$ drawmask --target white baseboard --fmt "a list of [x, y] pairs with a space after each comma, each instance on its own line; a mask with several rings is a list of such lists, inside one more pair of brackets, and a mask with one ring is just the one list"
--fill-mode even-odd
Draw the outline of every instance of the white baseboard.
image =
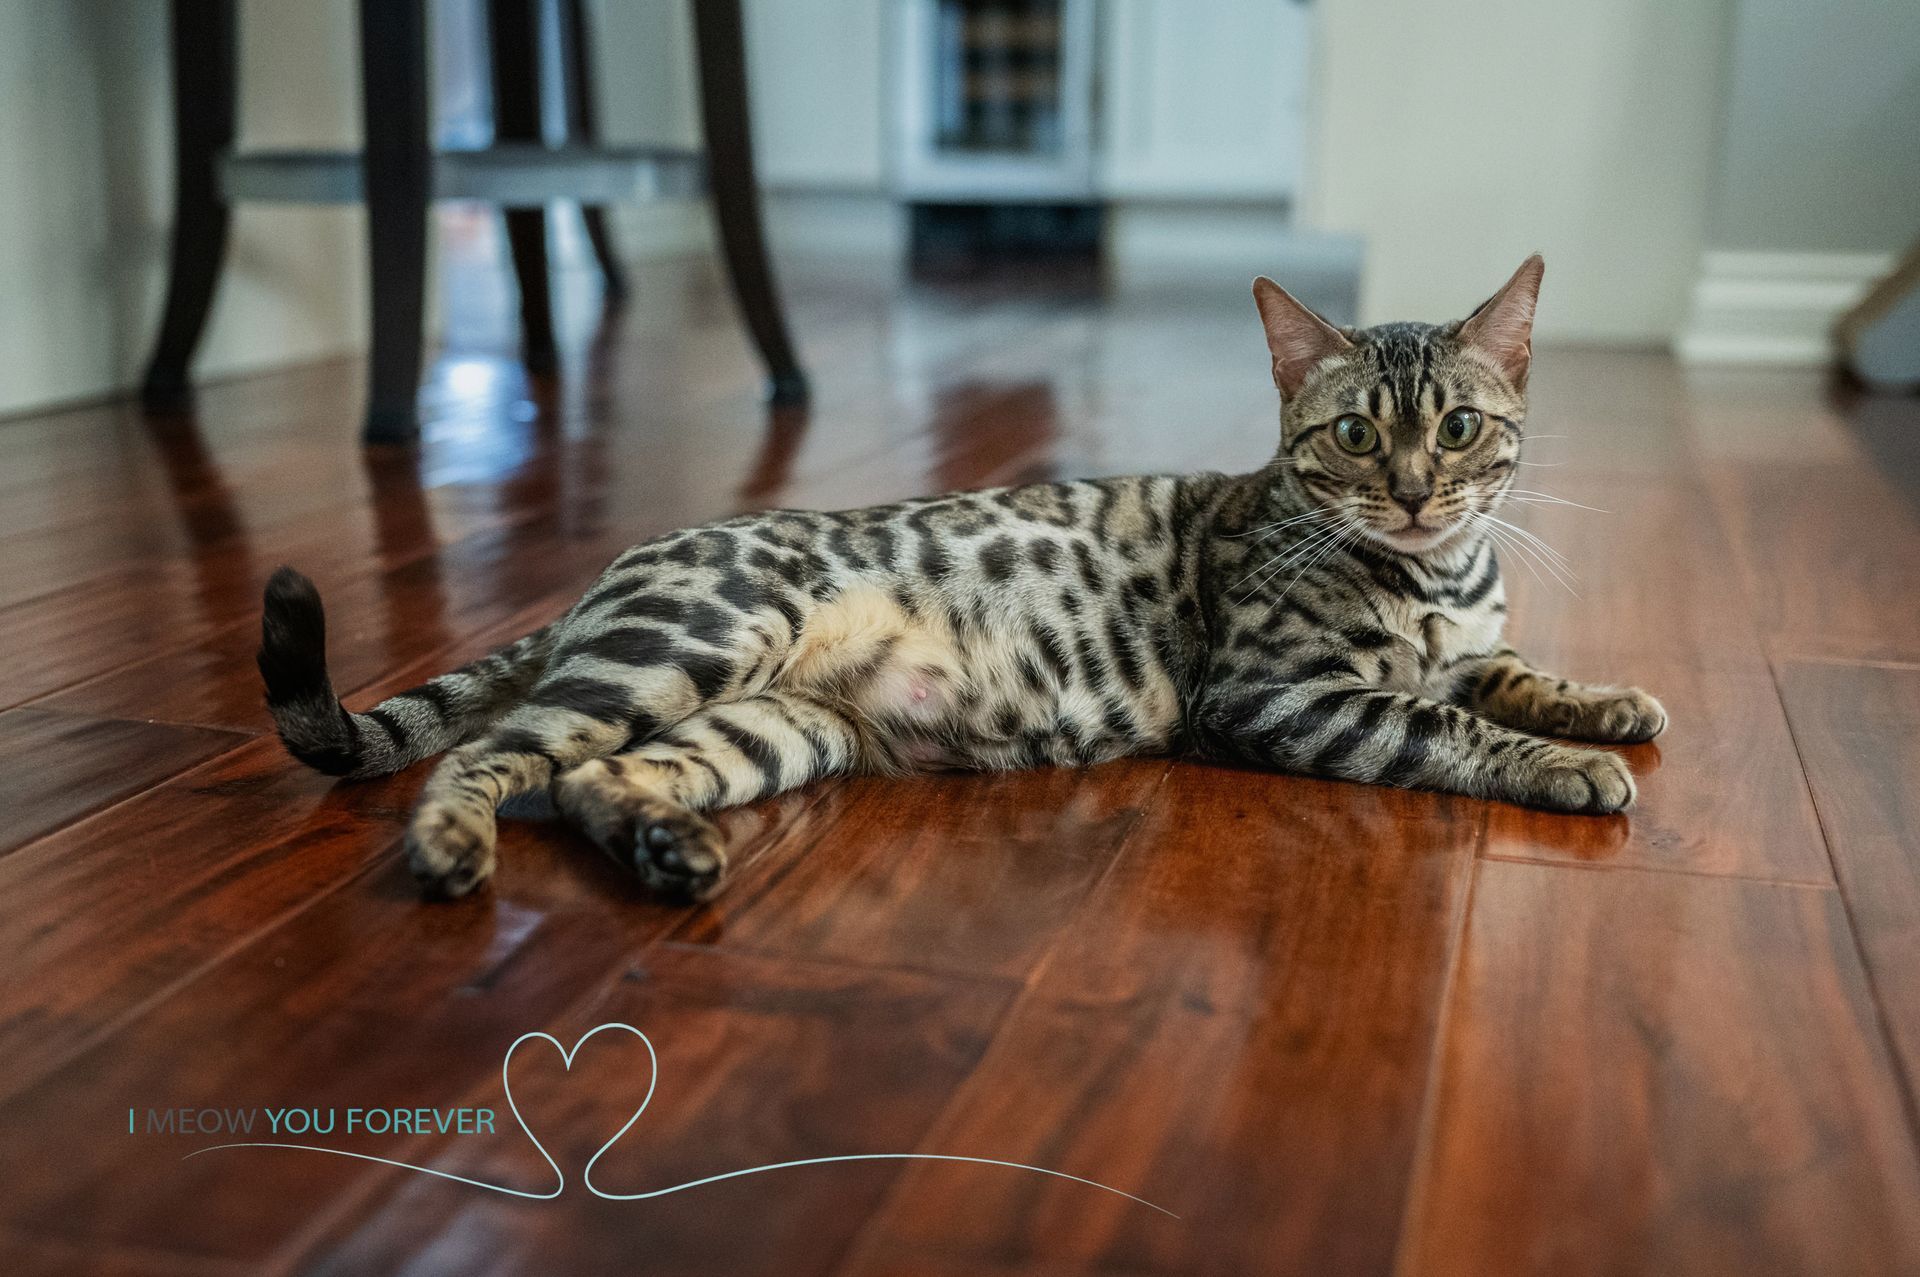
[[1689, 320], [1673, 344], [1682, 362], [1801, 366], [1828, 364], [1834, 358], [1833, 325], [1895, 264], [1891, 254], [1731, 252], [1704, 252], [1699, 277], [1694, 285]]

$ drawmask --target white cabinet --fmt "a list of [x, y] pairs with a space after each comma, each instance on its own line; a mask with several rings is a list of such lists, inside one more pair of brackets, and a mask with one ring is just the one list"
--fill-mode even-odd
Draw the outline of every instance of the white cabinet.
[[[1303, 168], [1313, 9], [1295, 0], [1085, 0], [1062, 9], [1063, 13], [1091, 13], [1088, 23], [1068, 23], [1077, 47], [1071, 59], [1092, 61], [1092, 171], [1079, 179], [1097, 197], [1126, 201], [1279, 201], [1296, 197]], [[745, 0], [756, 154], [764, 183], [774, 188], [901, 193], [914, 172], [900, 156], [902, 135], [928, 108], [906, 98], [924, 91], [929, 78], [897, 65], [905, 50], [927, 47], [913, 38], [912, 17], [930, 9], [930, 0]], [[1010, 189], [979, 192], [985, 198], [1033, 195], [1032, 184], [1004, 183]]]
[[1057, 6], [1018, 18], [989, 10], [970, 11], [952, 0], [895, 0], [894, 158], [893, 188], [906, 198], [930, 200], [1018, 200], [1083, 202], [1098, 195], [1093, 123], [1100, 0], [1057, 0]]
[[1312, 29], [1311, 9], [1291, 0], [1101, 0], [1102, 32], [1099, 145], [1102, 192], [1112, 198], [1219, 199], [1288, 199], [1297, 193], [1303, 167]]

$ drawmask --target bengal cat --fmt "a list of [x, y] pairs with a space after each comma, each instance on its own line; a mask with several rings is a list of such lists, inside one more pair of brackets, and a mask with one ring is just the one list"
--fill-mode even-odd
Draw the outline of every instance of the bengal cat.
[[267, 586], [260, 667], [280, 735], [293, 755], [334, 776], [382, 776], [451, 749], [428, 779], [407, 836], [412, 870], [429, 894], [456, 898], [485, 883], [495, 866], [495, 809], [511, 796], [546, 790], [559, 814], [662, 893], [700, 899], [722, 882], [726, 852], [704, 813], [842, 773], [1087, 764], [1158, 751], [1364, 782], [1435, 789], [1569, 812], [1615, 813], [1632, 805], [1636, 787], [1620, 756], [1540, 738], [1644, 742], [1667, 725], [1664, 709], [1643, 691], [1580, 685], [1536, 670], [1500, 640], [1506, 610], [1491, 516], [1512, 484], [1522, 444], [1532, 321], [1543, 265], [1536, 255], [1463, 322], [1336, 329], [1264, 277], [1253, 286], [1282, 403], [1279, 453], [1258, 472], [1098, 479], [945, 495], [848, 512], [761, 512], [667, 535], [625, 551], [562, 618], [497, 653], [356, 713], [340, 705], [326, 671], [321, 603], [310, 581], [285, 568]]

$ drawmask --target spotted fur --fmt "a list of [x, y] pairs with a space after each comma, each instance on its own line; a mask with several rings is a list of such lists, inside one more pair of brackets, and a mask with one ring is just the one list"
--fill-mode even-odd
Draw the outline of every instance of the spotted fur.
[[[496, 808], [514, 795], [546, 790], [559, 813], [662, 893], [701, 898], [723, 879], [726, 850], [702, 813], [845, 773], [1087, 764], [1127, 755], [1173, 751], [1318, 775], [1471, 794], [1566, 811], [1608, 813], [1630, 805], [1634, 783], [1618, 755], [1546, 741], [1533, 733], [1607, 741], [1646, 740], [1665, 726], [1665, 712], [1643, 692], [1583, 687], [1534, 671], [1500, 641], [1506, 605], [1486, 515], [1506, 493], [1521, 446], [1528, 336], [1540, 268], [1533, 258], [1504, 290], [1463, 323], [1335, 330], [1264, 279], [1255, 286], [1284, 403], [1280, 452], [1257, 473], [1112, 478], [960, 493], [847, 512], [772, 511], [672, 533], [624, 552], [562, 619], [491, 657], [355, 714], [343, 709], [327, 681], [320, 601], [309, 582], [284, 568], [268, 587], [261, 666], [280, 733], [295, 756], [340, 776], [386, 774], [443, 749], [408, 832], [412, 868], [430, 893], [458, 897], [493, 871]], [[1463, 448], [1436, 444], [1445, 415], [1464, 406], [1482, 414], [1481, 433]], [[1362, 456], [1334, 434], [1347, 416], [1363, 416], [1378, 442]]]

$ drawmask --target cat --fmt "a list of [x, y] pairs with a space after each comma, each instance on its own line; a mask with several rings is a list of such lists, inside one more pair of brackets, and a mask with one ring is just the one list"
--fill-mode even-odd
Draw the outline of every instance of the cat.
[[1337, 329], [1263, 276], [1253, 286], [1282, 406], [1279, 452], [1258, 472], [1097, 479], [952, 494], [845, 512], [766, 511], [672, 533], [624, 551], [564, 617], [490, 656], [356, 713], [343, 708], [327, 676], [322, 604], [311, 582], [285, 567], [266, 586], [260, 666], [278, 733], [293, 756], [334, 776], [383, 776], [450, 749], [426, 783], [407, 835], [410, 866], [427, 894], [452, 899], [481, 886], [493, 872], [496, 808], [513, 796], [547, 791], [558, 814], [668, 897], [706, 899], [724, 880], [726, 848], [703, 814], [842, 773], [1093, 764], [1125, 755], [1176, 752], [1228, 763], [1478, 796], [1565, 812], [1609, 814], [1631, 806], [1636, 785], [1619, 754], [1542, 740], [1649, 741], [1667, 726], [1661, 704], [1640, 690], [1584, 686], [1536, 670], [1500, 640], [1506, 608], [1490, 518], [1512, 483], [1523, 437], [1531, 330], [1544, 263], [1535, 255], [1465, 321]]

